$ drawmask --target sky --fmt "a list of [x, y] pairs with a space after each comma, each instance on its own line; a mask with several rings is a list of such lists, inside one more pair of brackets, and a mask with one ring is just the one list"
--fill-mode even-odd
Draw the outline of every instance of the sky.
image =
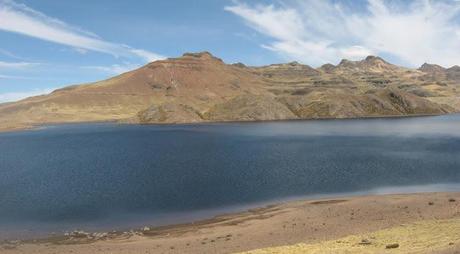
[[50, 0], [0, 0], [0, 103], [21, 99], [26, 97], [50, 92], [55, 89], [69, 85], [98, 81], [139, 67], [152, 61], [179, 56], [186, 52], [208, 51], [229, 63], [242, 62], [248, 65], [264, 65], [283, 62], [296, 61], [316, 67], [326, 63], [336, 64], [342, 59], [359, 60], [369, 55], [378, 55], [395, 64], [415, 68], [426, 62], [439, 64], [445, 67], [460, 65], [460, 0], [234, 0], [176, 0], [162, 1], [140, 0], [86, 0], [72, 1]]

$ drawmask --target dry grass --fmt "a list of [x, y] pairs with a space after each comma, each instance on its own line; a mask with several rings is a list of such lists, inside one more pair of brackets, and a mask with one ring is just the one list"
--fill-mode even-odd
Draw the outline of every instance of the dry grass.
[[[322, 242], [314, 244], [299, 244], [288, 246], [277, 247], [244, 252], [246, 254], [273, 254], [277, 253], [290, 254], [329, 253], [350, 253], [363, 254], [386, 253], [430, 253], [448, 248], [450, 246], [460, 244], [460, 219], [451, 219], [453, 220], [428, 221], [424, 221], [407, 225], [403, 225], [384, 230], [362, 235], [353, 235], [336, 240]], [[399, 244], [398, 248], [386, 248], [391, 244]]]

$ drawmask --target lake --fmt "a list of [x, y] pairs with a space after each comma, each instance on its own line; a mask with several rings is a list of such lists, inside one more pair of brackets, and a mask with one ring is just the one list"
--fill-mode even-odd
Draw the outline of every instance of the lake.
[[48, 126], [35, 130], [0, 134], [0, 238], [34, 237], [76, 229], [93, 230], [125, 229], [147, 225], [159, 225], [191, 221], [227, 212], [237, 211], [264, 204], [300, 198], [363, 194], [435, 191], [460, 191], [460, 115], [429, 117], [271, 122], [183, 125], [155, 125], [80, 124]]

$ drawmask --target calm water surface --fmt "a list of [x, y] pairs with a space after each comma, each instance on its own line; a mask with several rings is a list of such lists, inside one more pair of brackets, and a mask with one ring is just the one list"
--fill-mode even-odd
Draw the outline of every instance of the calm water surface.
[[25, 237], [64, 231], [78, 228], [88, 230], [107, 230], [182, 222], [246, 208], [264, 203], [308, 196], [430, 191], [460, 191], [460, 115], [396, 119], [340, 120], [162, 126], [149, 126], [102, 124], [50, 126], [39, 130], [0, 134], [0, 238]]

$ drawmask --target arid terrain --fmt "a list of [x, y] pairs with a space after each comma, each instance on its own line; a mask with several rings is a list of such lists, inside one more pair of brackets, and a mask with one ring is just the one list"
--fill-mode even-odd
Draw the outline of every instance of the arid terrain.
[[233, 253], [244, 252], [257, 254], [264, 253], [432, 253], [451, 254], [460, 252], [460, 193], [424, 193], [414, 194], [354, 197], [331, 199], [296, 201], [259, 208], [236, 214], [224, 215], [211, 219], [194, 223], [156, 228], [147, 227], [127, 232], [93, 233], [77, 232], [38, 241], [4, 243], [0, 245], [0, 252], [6, 254], [29, 253], [164, 253]]
[[200, 53], [187, 53], [180, 57], [153, 62], [136, 70], [96, 83], [71, 86], [57, 90], [47, 95], [28, 98], [17, 102], [0, 105], [0, 130], [11, 130], [29, 128], [42, 124], [101, 121], [119, 121], [127, 123], [186, 123], [220, 121], [246, 121], [327, 118], [340, 118], [444, 114], [460, 111], [460, 67], [456, 66], [447, 69], [437, 65], [425, 64], [416, 70], [393, 65], [378, 57], [370, 56], [361, 61], [342, 60], [338, 65], [327, 64], [316, 69], [296, 62], [258, 67], [248, 67], [241, 63], [227, 64], [207, 52]]

